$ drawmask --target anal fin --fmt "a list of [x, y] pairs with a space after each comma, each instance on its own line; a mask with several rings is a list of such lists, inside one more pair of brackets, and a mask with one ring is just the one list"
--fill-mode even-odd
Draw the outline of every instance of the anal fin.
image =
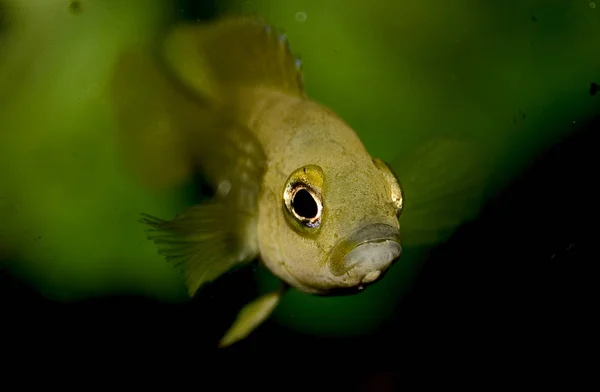
[[241, 309], [235, 321], [219, 342], [219, 347], [223, 348], [228, 346], [245, 338], [269, 317], [279, 303], [283, 293], [283, 289], [281, 289], [261, 296], [248, 304]]

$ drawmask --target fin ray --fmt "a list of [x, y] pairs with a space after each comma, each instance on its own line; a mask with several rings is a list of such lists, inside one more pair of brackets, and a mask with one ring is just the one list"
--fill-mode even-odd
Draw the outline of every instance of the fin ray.
[[291, 53], [286, 36], [279, 34], [261, 18], [246, 16], [229, 16], [207, 24], [191, 25], [179, 25], [164, 40], [162, 55], [168, 65], [186, 86], [190, 86], [199, 94], [217, 102], [222, 102], [234, 96], [240, 86], [253, 87], [258, 86], [269, 87], [301, 97], [305, 96], [302, 74], [299, 64]]
[[231, 210], [223, 203], [207, 203], [191, 207], [171, 221], [164, 220], [147, 214], [142, 214], [141, 222], [149, 226], [149, 233], [148, 238], [154, 242], [157, 247], [159, 253], [175, 266], [179, 266], [183, 270], [188, 288], [189, 295], [193, 296], [202, 285], [217, 278], [235, 266], [250, 261], [255, 258], [257, 253], [251, 241], [244, 237], [245, 226], [253, 223], [251, 216], [246, 216], [246, 220]]

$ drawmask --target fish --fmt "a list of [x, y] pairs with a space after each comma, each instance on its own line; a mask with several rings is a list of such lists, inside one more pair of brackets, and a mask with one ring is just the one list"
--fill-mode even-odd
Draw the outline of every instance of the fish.
[[[158, 39], [127, 49], [115, 64], [112, 82], [112, 100], [119, 131], [118, 142], [127, 167], [148, 187], [169, 188], [188, 182], [195, 173], [201, 173], [215, 193], [210, 199], [189, 207], [170, 220], [143, 213], [141, 218], [160, 255], [183, 271], [190, 298], [203, 286], [237, 267], [256, 261], [263, 263], [282, 283], [278, 289], [256, 298], [241, 309], [235, 321], [219, 342], [219, 347], [227, 347], [245, 338], [271, 315], [286, 291], [292, 288], [310, 294], [323, 296], [356, 294], [380, 280], [401, 257], [403, 246], [399, 218], [403, 215], [405, 190], [392, 166], [369, 153], [355, 131], [331, 109], [309, 98], [305, 90], [301, 62], [293, 55], [286, 37], [261, 18], [254, 16], [230, 16], [199, 24], [177, 24]], [[425, 148], [420, 155], [443, 165], [447, 147], [454, 143], [442, 141]], [[398, 164], [419, 188], [419, 167], [410, 164], [414, 157]], [[457, 219], [446, 220], [446, 229], [462, 223], [460, 210]], [[455, 146], [449, 149], [464, 157], [465, 152]], [[418, 222], [428, 215], [416, 213]], [[421, 186], [426, 195], [431, 189]], [[424, 227], [430, 232], [440, 228]], [[434, 235], [429, 241], [440, 241]]]

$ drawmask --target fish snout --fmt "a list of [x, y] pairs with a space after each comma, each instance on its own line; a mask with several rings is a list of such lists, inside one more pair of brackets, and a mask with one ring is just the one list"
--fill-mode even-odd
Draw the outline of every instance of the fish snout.
[[358, 277], [362, 275], [361, 284], [368, 284], [374, 282], [380, 277], [381, 273], [388, 269], [395, 260], [399, 258], [402, 249], [398, 242], [391, 240], [385, 240], [378, 242], [368, 242], [358, 246], [344, 257], [344, 264], [348, 272], [355, 270], [350, 274]]
[[349, 236], [341, 240], [334, 248], [330, 254], [329, 261], [329, 269], [334, 276], [344, 276], [345, 286], [363, 286], [377, 281], [388, 268], [400, 257], [402, 250], [400, 243], [400, 234], [397, 228], [384, 224], [371, 224], [361, 228]]

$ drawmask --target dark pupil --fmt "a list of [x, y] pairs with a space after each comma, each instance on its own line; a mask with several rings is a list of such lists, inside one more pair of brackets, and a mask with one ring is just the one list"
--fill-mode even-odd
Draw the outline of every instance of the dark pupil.
[[295, 194], [293, 199], [292, 204], [294, 210], [297, 215], [303, 218], [310, 219], [316, 216], [318, 211], [318, 207], [313, 197], [308, 191], [304, 189], [299, 189]]

